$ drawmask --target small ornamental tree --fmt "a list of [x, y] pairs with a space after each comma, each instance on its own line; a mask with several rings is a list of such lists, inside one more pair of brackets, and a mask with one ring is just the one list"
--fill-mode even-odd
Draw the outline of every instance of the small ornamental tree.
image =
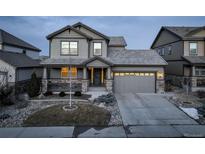
[[39, 95], [40, 87], [40, 82], [35, 73], [32, 73], [30, 82], [29, 83], [27, 88], [27, 92], [30, 97], [34, 97]]

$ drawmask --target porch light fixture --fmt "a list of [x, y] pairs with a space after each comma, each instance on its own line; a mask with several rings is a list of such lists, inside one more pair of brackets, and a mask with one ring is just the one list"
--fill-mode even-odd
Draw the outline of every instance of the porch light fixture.
[[162, 72], [157, 72], [157, 79], [164, 79], [164, 73]]

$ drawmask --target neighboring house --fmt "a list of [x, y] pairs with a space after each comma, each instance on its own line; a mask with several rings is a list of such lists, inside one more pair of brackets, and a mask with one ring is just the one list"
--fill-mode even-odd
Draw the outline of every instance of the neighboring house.
[[151, 48], [157, 50], [160, 55], [169, 63], [165, 70], [166, 78], [170, 81], [175, 85], [182, 87], [188, 87], [184, 85], [188, 85], [192, 91], [200, 90], [205, 90], [205, 27], [162, 27], [154, 41]]
[[[131, 92], [140, 92], [145, 93], [160, 92], [164, 92], [164, 66], [168, 64], [153, 50], [130, 50], [126, 49], [127, 44], [123, 36], [107, 36], [80, 22], [71, 26], [67, 26], [47, 36], [49, 43], [49, 58], [40, 63], [44, 66], [43, 87], [43, 91], [51, 91], [56, 92], [69, 90], [69, 76], [72, 75], [72, 91], [79, 91], [86, 92], [92, 87], [104, 87], [107, 91], [112, 92], [126, 93]], [[69, 68], [70, 64], [72, 68]]]
[[18, 90], [22, 90], [24, 85], [25, 85], [30, 78], [32, 73], [35, 72], [39, 78], [42, 77], [42, 66], [40, 66], [39, 53], [41, 50], [26, 42], [1, 29], [0, 30], [0, 79], [4, 79], [5, 84], [7, 83], [12, 86], [14, 85], [17, 86]]

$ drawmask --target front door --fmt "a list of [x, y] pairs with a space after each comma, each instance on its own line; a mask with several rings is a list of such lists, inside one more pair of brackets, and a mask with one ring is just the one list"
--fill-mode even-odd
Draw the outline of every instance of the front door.
[[95, 86], [100, 86], [101, 84], [101, 69], [95, 68], [94, 71], [94, 76], [93, 81], [94, 79], [93, 84]]

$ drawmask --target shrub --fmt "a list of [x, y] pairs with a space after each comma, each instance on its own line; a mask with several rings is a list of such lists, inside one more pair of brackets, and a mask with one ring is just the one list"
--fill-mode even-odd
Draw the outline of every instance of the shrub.
[[197, 96], [200, 98], [205, 98], [205, 91], [200, 90], [198, 91], [197, 92]]
[[11, 98], [13, 98], [11, 96], [13, 91], [12, 87], [4, 86], [6, 87], [1, 87], [0, 90], [0, 103], [3, 105], [13, 105], [14, 103]]
[[45, 96], [49, 96], [54, 94], [50, 91], [45, 92], [43, 95]]
[[64, 97], [66, 95], [65, 92], [64, 93], [63, 91], [59, 93], [60, 98], [61, 97]]
[[28, 83], [27, 92], [30, 97], [34, 97], [39, 95], [40, 87], [40, 82], [35, 73], [32, 73], [30, 82]]
[[82, 96], [82, 93], [80, 91], [76, 91], [74, 94], [74, 96]]

